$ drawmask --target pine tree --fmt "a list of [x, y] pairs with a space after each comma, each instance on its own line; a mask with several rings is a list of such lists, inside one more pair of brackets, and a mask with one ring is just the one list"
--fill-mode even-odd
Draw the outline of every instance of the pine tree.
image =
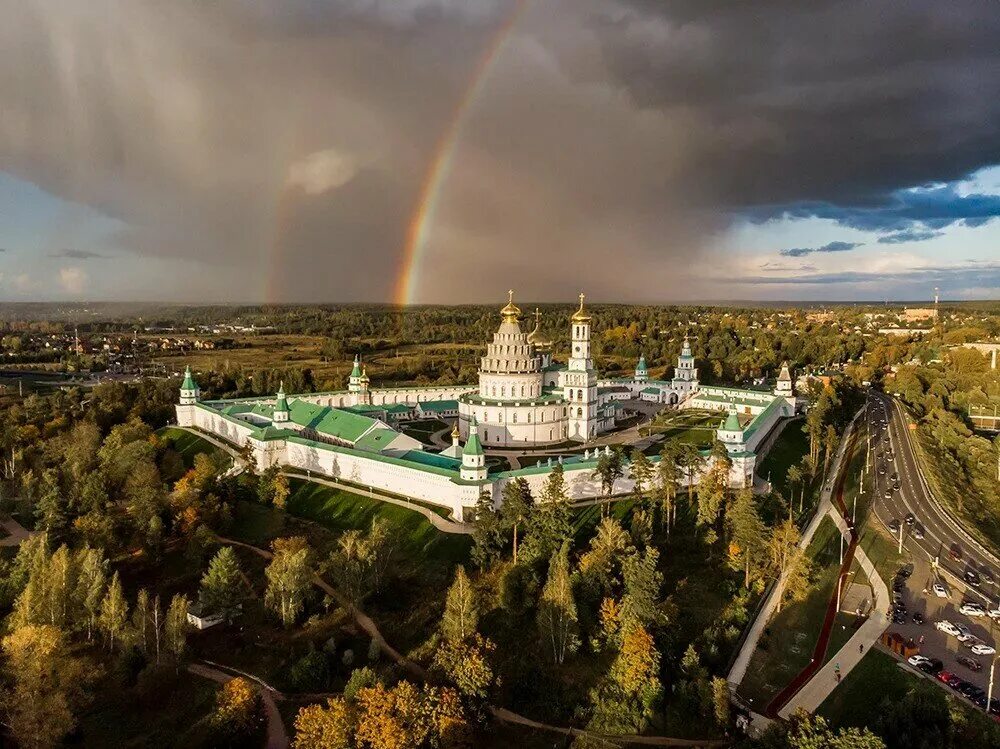
[[562, 664], [567, 654], [574, 651], [578, 645], [577, 630], [577, 610], [573, 594], [568, 558], [569, 547], [568, 543], [563, 543], [560, 549], [551, 557], [547, 580], [543, 588], [538, 608], [537, 622], [544, 646], [551, 649], [554, 663]]
[[478, 619], [478, 610], [472, 585], [462, 565], [457, 565], [454, 580], [448, 591], [441, 627], [443, 636], [450, 641], [461, 641], [471, 637], [476, 630]]
[[762, 553], [768, 543], [768, 528], [761, 518], [751, 489], [747, 488], [738, 491], [726, 519], [730, 538], [730, 562], [734, 569], [742, 569], [744, 573], [744, 586], [749, 589], [752, 577], [758, 577], [763, 566]]
[[235, 553], [231, 547], [223, 546], [210, 561], [209, 567], [200, 584], [200, 601], [209, 613], [218, 613], [229, 621], [236, 615], [247, 595], [246, 585]]
[[530, 522], [534, 505], [534, 501], [528, 483], [524, 478], [519, 477], [504, 485], [502, 492], [502, 504], [500, 510], [500, 514], [505, 526], [511, 529], [512, 535], [513, 560], [516, 565], [518, 558], [518, 533], [519, 529]]
[[128, 619], [128, 605], [117, 572], [112, 575], [111, 582], [101, 603], [98, 623], [108, 642], [109, 649], [113, 650], [116, 644], [123, 637]]
[[656, 491], [661, 504], [661, 515], [666, 521], [667, 534], [669, 535], [676, 512], [676, 506], [677, 486], [681, 476], [678, 460], [679, 453], [678, 444], [674, 438], [665, 442], [660, 454], [660, 460], [657, 465], [657, 484]]
[[476, 504], [474, 526], [472, 535], [474, 544], [471, 557], [480, 569], [487, 569], [495, 562], [500, 559], [503, 546], [503, 530], [501, 526], [501, 514], [496, 510], [490, 492], [482, 491], [479, 496]]
[[529, 515], [524, 545], [526, 552], [530, 550], [529, 559], [550, 558], [572, 534], [571, 511], [562, 465], [557, 465], [548, 476], [543, 486], [541, 498]]
[[625, 594], [622, 600], [622, 610], [621, 617], [623, 624], [632, 621], [644, 627], [649, 625], [662, 623], [663, 613], [660, 604], [660, 593], [663, 583], [663, 577], [658, 568], [659, 552], [654, 548], [648, 546], [642, 554], [636, 553], [626, 558], [623, 564], [623, 574], [625, 589]]
[[641, 501], [646, 499], [646, 491], [650, 487], [654, 473], [653, 465], [649, 459], [641, 450], [636, 449], [632, 451], [631, 460], [631, 475], [634, 485], [633, 491], [635, 496]]

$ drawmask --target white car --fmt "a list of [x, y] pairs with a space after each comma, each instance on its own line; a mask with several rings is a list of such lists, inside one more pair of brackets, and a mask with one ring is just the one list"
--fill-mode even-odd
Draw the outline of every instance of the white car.
[[941, 620], [935, 623], [935, 628], [948, 634], [954, 636], [960, 635], [960, 632], [956, 626], [947, 620]]
[[1000, 619], [1000, 608], [992, 609], [987, 612], [987, 615], [992, 619], [996, 620]]
[[907, 659], [908, 664], [915, 667], [920, 665], [922, 663], [926, 663], [930, 662], [930, 658], [917, 654], [915, 654]]
[[981, 604], [974, 602], [968, 602], [962, 604], [959, 610], [962, 614], [972, 617], [982, 617], [987, 614]]
[[989, 645], [983, 644], [977, 644], [971, 648], [971, 652], [977, 655], [992, 655], [996, 653], [995, 648]]
[[957, 622], [954, 626], [958, 630], [958, 634], [956, 636], [959, 642], [965, 642], [976, 639], [971, 631], [965, 626]]
[[932, 587], [934, 594], [938, 597], [947, 598], [948, 594], [946, 589], [943, 584], [939, 583], [935, 583]]

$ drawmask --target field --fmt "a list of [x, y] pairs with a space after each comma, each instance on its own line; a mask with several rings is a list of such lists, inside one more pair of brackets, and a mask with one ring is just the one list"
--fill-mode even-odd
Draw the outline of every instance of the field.
[[[693, 444], [701, 449], [707, 449], [711, 447], [714, 437], [714, 430], [720, 419], [720, 415], [710, 412], [691, 409], [693, 410], [669, 411], [657, 416], [652, 425], [647, 429], [640, 430], [640, 435], [655, 434], [663, 434], [664, 440], [673, 439], [683, 443]], [[648, 455], [658, 455], [662, 449], [663, 441], [659, 441], [652, 444], [643, 451]]]

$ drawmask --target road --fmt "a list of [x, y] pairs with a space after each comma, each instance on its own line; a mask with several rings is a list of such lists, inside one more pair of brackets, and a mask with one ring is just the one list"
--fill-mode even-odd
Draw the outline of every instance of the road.
[[[996, 575], [1000, 570], [998, 560], [976, 542], [948, 515], [931, 494], [921, 474], [908, 422], [900, 405], [890, 396], [873, 391], [869, 415], [872, 467], [865, 480], [875, 477], [875, 501], [873, 505], [878, 520], [887, 528], [892, 521], [900, 521], [903, 545], [912, 559], [913, 573], [899, 592], [907, 609], [907, 622], [891, 625], [888, 629], [919, 642], [921, 655], [941, 659], [944, 669], [986, 690], [991, 657], [975, 656], [953, 637], [934, 628], [934, 622], [942, 619], [966, 625], [978, 639], [995, 646], [998, 633], [996, 623], [987, 617], [967, 617], [958, 610], [964, 600], [977, 600], [994, 606], [998, 595], [997, 584], [983, 580], [979, 588], [964, 583], [963, 576], [969, 569]], [[958, 663], [958, 656], [970, 657], [980, 663], [984, 670], [977, 673]], [[947, 597], [938, 597], [931, 590], [936, 581], [945, 585]], [[962, 550], [962, 560], [950, 559], [949, 551], [955, 544]], [[926, 622], [922, 625], [913, 624], [911, 615], [920, 611]], [[907, 512], [917, 518], [912, 529], [905, 522]], [[898, 474], [899, 491], [893, 489], [892, 473]], [[891, 446], [895, 460], [887, 461], [886, 446]], [[924, 538], [916, 538], [915, 529], [922, 530]], [[883, 426], [881, 417], [884, 413], [887, 423]], [[884, 475], [878, 470], [884, 464]]]
[[[890, 397], [872, 390], [873, 401], [881, 406], [888, 415], [888, 430], [872, 419], [882, 412], [876, 404], [870, 411], [869, 422], [872, 438], [874, 470], [866, 476], [875, 479], [876, 500], [874, 504], [876, 516], [887, 527], [892, 520], [903, 521], [908, 513], [913, 514], [924, 535], [923, 539], [916, 538], [911, 529], [901, 522], [904, 545], [913, 555], [936, 563], [952, 595], [967, 594], [984, 602], [997, 602], [997, 583], [989, 584], [985, 579], [979, 589], [968, 590], [962, 579], [967, 570], [985, 571], [995, 576], [1000, 570], [1000, 561], [974, 541], [941, 507], [930, 493], [921, 475], [908, 423], [898, 403]], [[886, 460], [884, 437], [887, 432], [895, 460]], [[949, 559], [949, 551], [956, 544], [962, 552], [961, 562]], [[898, 474], [900, 490], [891, 491], [891, 477], [893, 473]], [[882, 465], [886, 468], [883, 475], [877, 471]], [[887, 490], [892, 492], [890, 497], [884, 496]]]

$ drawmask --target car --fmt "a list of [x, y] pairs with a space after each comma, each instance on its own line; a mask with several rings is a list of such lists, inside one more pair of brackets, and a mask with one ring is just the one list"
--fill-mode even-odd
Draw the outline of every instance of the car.
[[889, 478], [893, 481], [897, 481], [898, 479], [898, 474], [894, 472]]
[[945, 682], [949, 687], [957, 691], [964, 685], [968, 683], [956, 675], [952, 674], [949, 679]]
[[880, 465], [878, 471], [880, 475], [884, 475], [886, 472], [884, 465]]
[[888, 489], [887, 489], [884, 494], [885, 498], [887, 499], [891, 499], [892, 495], [892, 491]]
[[900, 490], [900, 484], [897, 482], [895, 482], [892, 487], [892, 491], [899, 492]]
[[960, 632], [956, 626], [947, 620], [938, 620], [934, 625], [937, 630], [942, 631], [949, 635], [956, 636], [960, 634]]
[[912, 618], [912, 622], [917, 625], [922, 625], [925, 621], [923, 614], [918, 611], [913, 613]]
[[992, 571], [988, 568], [984, 567], [980, 567], [979, 572], [981, 576], [987, 583], [991, 584], [995, 583], [995, 577]]
[[995, 609], [991, 609], [986, 613], [990, 618], [996, 620], [1000, 620], [1000, 607]]
[[901, 526], [899, 519], [892, 519], [888, 525], [889, 530], [893, 533], [898, 532]]
[[896, 574], [899, 577], [905, 578], [909, 578], [912, 574], [913, 570], [913, 566], [909, 564], [905, 565], [898, 570]]
[[1000, 715], [1000, 699], [996, 698], [992, 698], [990, 702], [989, 712], [994, 715]]
[[995, 647], [983, 643], [979, 643], [971, 648], [972, 652], [977, 655], [992, 655], [996, 653]]
[[979, 576], [974, 570], [968, 568], [963, 575], [963, 578], [965, 582], [975, 587], [979, 587], [981, 583]]
[[911, 512], [906, 514], [904, 520], [907, 526], [913, 526], [916, 520], [914, 514]]
[[899, 612], [893, 614], [891, 620], [893, 624], [901, 625], [907, 623], [907, 620], [905, 612], [897, 613]]
[[988, 698], [986, 693], [980, 689], [977, 693], [968, 698], [978, 707], [985, 710], [987, 703]]
[[923, 526], [919, 524], [915, 524], [912, 530], [912, 535], [915, 539], [920, 540], [924, 539], [925, 533]]
[[[956, 658], [957, 662], [974, 672], [978, 673], [982, 671], [982, 664], [978, 661], [968, 656], [961, 655]], [[913, 656], [922, 658], [924, 656]], [[916, 665], [915, 663], [910, 665]]]
[[960, 561], [963, 557], [962, 550], [958, 544], [953, 544], [949, 550], [949, 558], [954, 561]]
[[981, 617], [986, 616], [986, 612], [981, 603], [975, 602], [964, 602], [960, 607], [959, 612], [967, 616], [974, 617]]
[[956, 638], [961, 642], [967, 642], [976, 638], [968, 627], [961, 623], [955, 623], [954, 625], [958, 632]]
[[944, 585], [940, 583], [934, 583], [932, 587], [935, 596], [943, 598], [947, 598], [948, 594], [946, 589]]
[[954, 678], [954, 675], [949, 672], [945, 670], [941, 670], [936, 674], [936, 678], [940, 681], [947, 684], [950, 679]]
[[931, 661], [927, 656], [916, 654], [911, 656], [907, 659], [907, 663], [912, 666], [917, 666], [922, 663]]
[[902, 591], [905, 586], [905, 580], [896, 579], [893, 583], [893, 591], [897, 593]]

